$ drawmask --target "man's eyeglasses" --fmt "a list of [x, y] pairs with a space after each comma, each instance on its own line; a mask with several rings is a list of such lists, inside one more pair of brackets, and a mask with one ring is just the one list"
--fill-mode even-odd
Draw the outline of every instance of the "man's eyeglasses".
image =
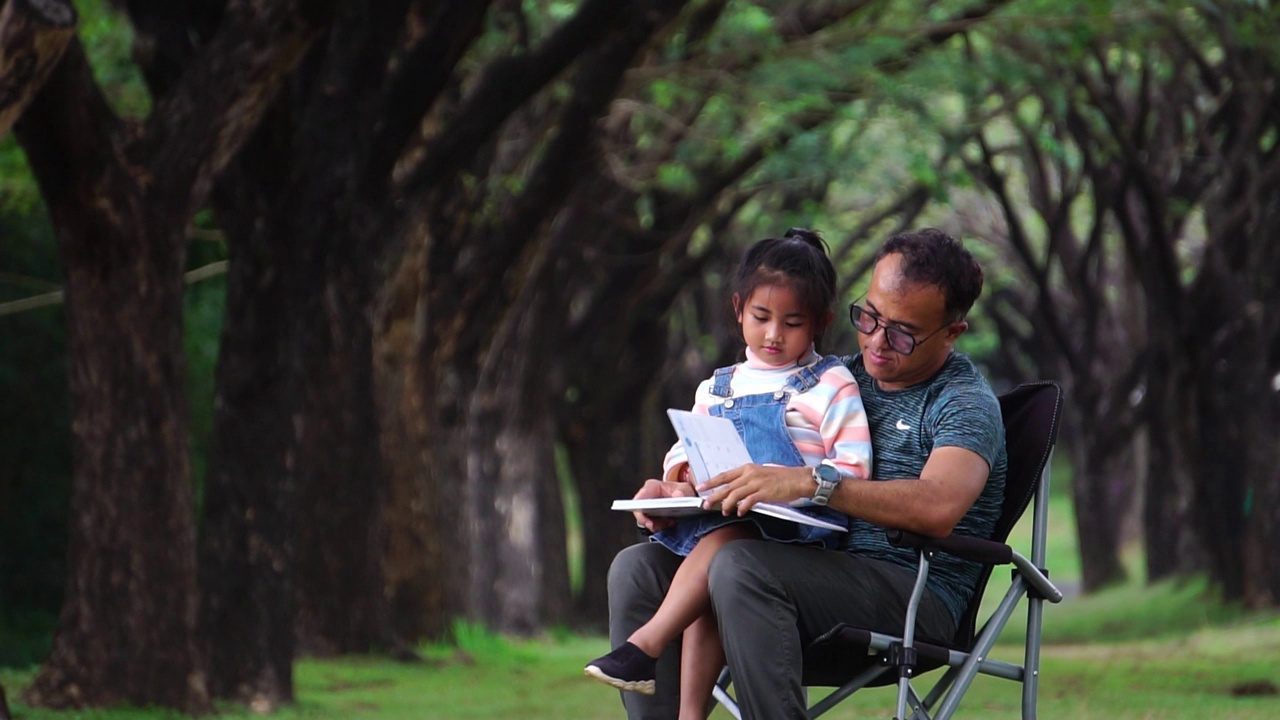
[[906, 356], [910, 355], [916, 347], [943, 330], [951, 324], [946, 324], [922, 338], [918, 339], [903, 329], [888, 324], [881, 318], [854, 302], [849, 309], [850, 321], [859, 332], [866, 335], [871, 335], [881, 328], [885, 331], [886, 342], [891, 349], [901, 355]]

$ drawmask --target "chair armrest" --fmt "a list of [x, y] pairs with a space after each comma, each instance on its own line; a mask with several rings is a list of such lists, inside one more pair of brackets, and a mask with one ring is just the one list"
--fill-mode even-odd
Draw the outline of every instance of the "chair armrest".
[[942, 538], [934, 538], [899, 529], [886, 529], [885, 533], [889, 543], [897, 547], [905, 547], [923, 550], [941, 551], [968, 560], [985, 564], [1001, 565], [1013, 562], [1013, 549], [1006, 544], [970, 536], [952, 534]]
[[971, 561], [994, 565], [1013, 564], [1029, 585], [1039, 591], [1044, 598], [1055, 604], [1063, 599], [1061, 591], [1049, 580], [1047, 575], [1007, 544], [968, 536], [952, 535], [942, 538], [934, 538], [899, 529], [885, 529], [886, 537], [891, 545], [922, 550], [940, 551]]

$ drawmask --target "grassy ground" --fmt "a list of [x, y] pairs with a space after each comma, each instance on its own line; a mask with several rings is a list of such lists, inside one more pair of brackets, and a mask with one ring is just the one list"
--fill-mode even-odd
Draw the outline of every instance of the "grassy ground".
[[[1081, 720], [1201, 720], [1205, 719], [1271, 720], [1280, 716], [1280, 615], [1251, 615], [1217, 601], [1202, 582], [1167, 583], [1147, 588], [1137, 582], [1088, 597], [1075, 596], [1047, 608], [1039, 709], [1041, 718]], [[298, 703], [273, 715], [284, 720], [463, 720], [473, 718], [527, 720], [623, 718], [616, 693], [582, 676], [582, 664], [608, 650], [605, 638], [558, 633], [536, 640], [505, 639], [463, 626], [457, 647], [426, 646], [422, 664], [400, 664], [374, 657], [300, 661], [296, 675]], [[1016, 683], [981, 677], [967, 696], [957, 716], [993, 720], [1019, 717], [1019, 689]], [[174, 717], [165, 711], [121, 710], [58, 713], [28, 708], [16, 700], [17, 690], [31, 677], [29, 672], [0, 671], [18, 720], [150, 720]], [[1079, 574], [1068, 504], [1059, 497], [1052, 506], [1050, 569], [1067, 588]], [[891, 718], [894, 699], [892, 690], [880, 688], [859, 693], [824, 718]], [[1021, 661], [1017, 629], [993, 653], [1009, 661]], [[228, 717], [248, 717], [253, 713], [240, 707], [222, 708]], [[1026, 546], [1027, 528], [1015, 532], [1014, 544]], [[994, 578], [988, 598], [1000, 594]], [[719, 708], [714, 719], [730, 717]]]
[[[1191, 604], [1187, 587], [1164, 586], [1150, 590], [1125, 589], [1051, 610], [1050, 625], [1087, 633], [1085, 638], [1062, 639], [1044, 648], [1040, 717], [1085, 720], [1233, 718], [1243, 720], [1280, 718], [1280, 695], [1255, 693], [1280, 684], [1280, 617], [1240, 617], [1225, 624], [1204, 625], [1203, 599]], [[300, 662], [297, 673], [299, 704], [275, 715], [286, 719], [379, 720], [501, 718], [538, 720], [556, 718], [622, 718], [615, 692], [581, 676], [582, 662], [607, 650], [603, 638], [570, 636], [519, 642], [479, 633], [466, 633], [459, 648], [427, 647], [425, 663], [410, 665], [365, 658]], [[980, 678], [961, 708], [960, 717], [996, 720], [1019, 717], [1018, 687], [1011, 682]], [[171, 717], [166, 712], [129, 710], [58, 713], [32, 710], [15, 703], [15, 717], [48, 720], [136, 720]], [[894, 698], [890, 690], [876, 689], [860, 693], [825, 718], [891, 717]], [[1154, 637], [1102, 643], [1090, 628], [1131, 621], [1141, 628], [1148, 609], [1154, 609], [1173, 626], [1160, 628]], [[1019, 647], [1005, 644], [995, 654], [1016, 661]], [[26, 674], [0, 676], [7, 688], [16, 688]], [[227, 708], [228, 715], [248, 717], [249, 711]], [[720, 709], [712, 717], [729, 717]]]

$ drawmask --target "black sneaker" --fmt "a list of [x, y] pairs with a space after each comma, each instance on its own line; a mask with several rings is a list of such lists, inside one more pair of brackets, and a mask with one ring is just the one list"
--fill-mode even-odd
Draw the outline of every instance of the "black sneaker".
[[585, 674], [620, 690], [636, 692], [647, 695], [653, 695], [655, 691], [656, 659], [649, 656], [630, 642], [626, 642], [606, 655], [590, 662], [584, 669]]

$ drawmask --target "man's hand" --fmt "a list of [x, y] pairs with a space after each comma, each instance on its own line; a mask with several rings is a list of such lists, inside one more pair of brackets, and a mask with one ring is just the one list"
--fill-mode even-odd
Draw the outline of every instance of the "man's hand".
[[785, 504], [798, 499], [812, 497], [816, 487], [810, 467], [784, 467], [747, 464], [715, 476], [699, 487], [700, 491], [713, 490], [704, 503], [704, 507], [713, 507], [719, 503], [723, 514], [728, 515], [736, 511], [736, 515], [743, 516], [757, 503], [768, 502]]
[[[692, 485], [688, 482], [668, 481], [653, 479], [648, 479], [635, 495], [633, 499], [644, 499], [693, 496], [697, 494]], [[641, 512], [637, 511], [633, 513], [639, 526], [644, 528], [651, 532], [657, 532], [675, 524], [676, 520], [670, 517], [651, 517]]]

